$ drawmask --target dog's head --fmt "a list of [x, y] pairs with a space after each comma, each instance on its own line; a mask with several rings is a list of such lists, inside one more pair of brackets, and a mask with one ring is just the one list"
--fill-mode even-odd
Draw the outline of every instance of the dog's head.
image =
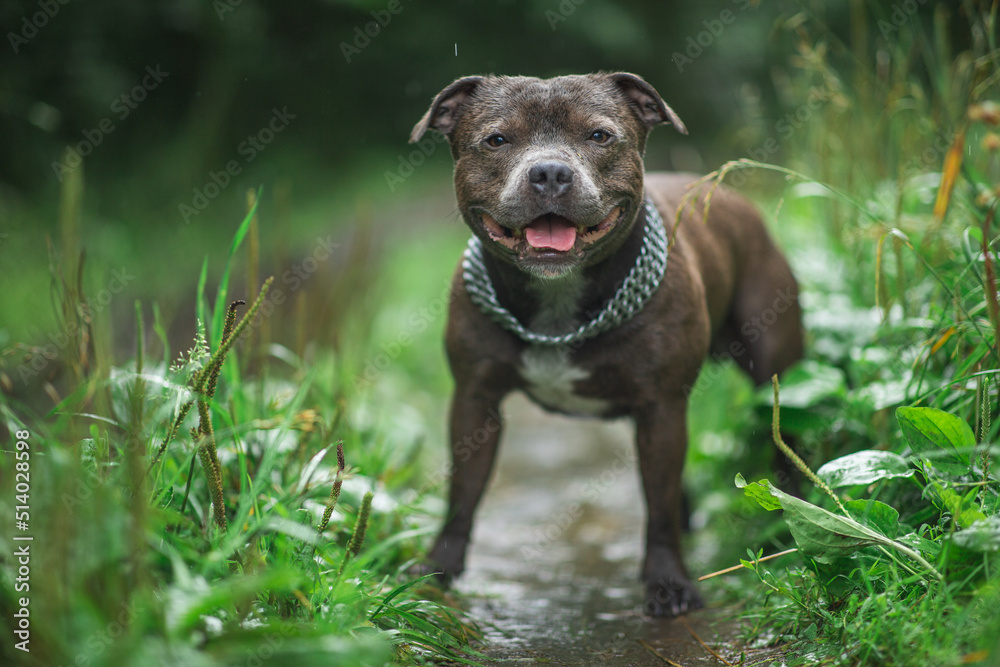
[[620, 245], [631, 229], [643, 200], [643, 155], [648, 131], [657, 124], [668, 122], [685, 134], [685, 125], [647, 82], [632, 73], [614, 73], [556, 77], [548, 80], [526, 77], [467, 77], [458, 79], [438, 94], [411, 134], [411, 143], [419, 140], [427, 130], [438, 130], [448, 138], [455, 163], [455, 192], [463, 218], [491, 253], [538, 277], [556, 277], [604, 258]]

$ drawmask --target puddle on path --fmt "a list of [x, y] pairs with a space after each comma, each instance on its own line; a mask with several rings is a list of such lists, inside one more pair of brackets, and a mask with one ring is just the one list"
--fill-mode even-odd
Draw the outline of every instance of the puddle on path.
[[722, 622], [719, 610], [703, 610], [679, 620], [650, 619], [642, 613], [642, 587], [638, 579], [643, 547], [644, 506], [634, 459], [631, 425], [626, 421], [610, 423], [549, 416], [518, 395], [505, 404], [506, 427], [494, 480], [480, 508], [465, 573], [455, 584], [464, 595], [474, 617], [483, 620], [489, 665], [599, 665], [606, 667], [678, 664], [685, 667], [722, 664], [694, 639], [690, 630], [729, 659], [739, 656], [722, 646], [720, 638], [733, 631], [734, 622]]

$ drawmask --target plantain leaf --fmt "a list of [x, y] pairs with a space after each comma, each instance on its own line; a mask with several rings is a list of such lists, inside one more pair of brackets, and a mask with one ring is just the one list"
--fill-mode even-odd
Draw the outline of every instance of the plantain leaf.
[[[883, 546], [899, 551], [916, 561], [936, 578], [941, 579], [941, 575], [919, 554], [907, 546], [891, 539], [851, 518], [836, 515], [824, 509], [778, 490], [766, 480], [748, 485], [742, 477], [738, 475], [737, 486], [743, 479], [745, 493], [766, 508], [768, 501], [762, 496], [765, 492], [777, 500], [784, 511], [784, 518], [797, 545], [802, 553], [821, 563], [828, 564], [868, 546]], [[888, 517], [884, 510], [878, 510], [884, 519]]]
[[935, 505], [951, 514], [956, 524], [961, 528], [968, 528], [978, 521], [986, 518], [985, 514], [977, 507], [976, 498], [978, 494], [978, 488], [971, 488], [964, 497], [954, 490], [931, 479], [926, 487]]
[[983, 553], [1000, 551], [1000, 517], [993, 516], [976, 521], [963, 530], [953, 533], [950, 538], [952, 542], [968, 550]]
[[899, 529], [899, 512], [891, 506], [876, 500], [855, 500], [844, 503], [845, 508], [852, 518], [865, 525], [873, 528], [882, 534], [890, 538], [895, 538]]
[[837, 559], [848, 555], [864, 547], [876, 545], [891, 546], [892, 540], [864, 526], [852, 519], [834, 514], [824, 509], [788, 495], [772, 488], [772, 493], [777, 493], [782, 507], [785, 511], [784, 517], [792, 535], [801, 551], [805, 554], [822, 563], [831, 564]]
[[[846, 393], [846, 383], [843, 371], [836, 367], [811, 360], [804, 360], [788, 369], [782, 376], [780, 405], [783, 411], [787, 408], [811, 409], [829, 399], [842, 399]], [[760, 388], [757, 397], [759, 405], [773, 406], [773, 392], [769, 386]]]
[[935, 561], [939, 557], [942, 550], [941, 543], [922, 536], [914, 532], [897, 537], [896, 541], [909, 547], [921, 554]]
[[969, 425], [958, 417], [934, 408], [918, 407], [901, 407], [895, 412], [904, 436], [915, 454], [941, 472], [950, 475], [959, 475], [968, 474], [970, 467], [970, 452], [976, 445], [976, 439]]
[[817, 475], [832, 488], [837, 488], [856, 485], [867, 485], [883, 479], [910, 477], [916, 472], [903, 457], [891, 452], [872, 450], [863, 450], [828, 462], [817, 470]]
[[752, 498], [766, 510], [770, 511], [782, 508], [780, 501], [771, 494], [769, 487], [769, 483], [765, 480], [748, 484], [741, 474], [737, 474], [735, 482], [737, 487], [743, 489], [746, 496]]

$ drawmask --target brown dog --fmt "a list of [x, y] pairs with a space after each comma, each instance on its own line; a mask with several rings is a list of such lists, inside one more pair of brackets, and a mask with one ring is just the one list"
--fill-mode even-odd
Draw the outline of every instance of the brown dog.
[[[458, 271], [445, 339], [455, 385], [450, 421], [453, 460], [448, 519], [429, 556], [430, 566], [447, 580], [462, 572], [474, 514], [489, 477], [501, 431], [494, 416], [504, 395], [520, 389], [543, 407], [561, 413], [609, 418], [627, 416], [635, 420], [638, 457], [648, 510], [644, 578], [648, 613], [675, 616], [702, 605], [681, 558], [681, 476], [687, 445], [686, 415], [688, 395], [709, 352], [731, 356], [759, 385], [801, 358], [802, 338], [796, 281], [751, 204], [723, 187], [714, 193], [707, 220], [701, 220], [702, 205], [689, 207], [676, 230], [673, 224], [679, 201], [696, 177], [676, 174], [643, 174], [643, 156], [648, 130], [667, 121], [684, 134], [686, 127], [649, 84], [630, 73], [539, 78], [466, 76], [439, 93], [410, 136], [415, 143], [430, 129], [447, 135], [455, 163], [454, 177], [458, 206], [474, 236]], [[667, 253], [667, 236], [677, 235]]]

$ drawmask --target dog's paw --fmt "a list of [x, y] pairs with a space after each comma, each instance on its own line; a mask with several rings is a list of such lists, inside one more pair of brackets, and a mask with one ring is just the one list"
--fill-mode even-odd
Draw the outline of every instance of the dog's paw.
[[455, 578], [459, 576], [464, 570], [464, 560], [468, 540], [464, 538], [457, 538], [443, 534], [438, 539], [434, 547], [423, 561], [417, 563], [408, 569], [408, 574], [414, 577], [434, 575], [434, 580], [443, 587], [449, 587]]
[[654, 617], [675, 617], [703, 607], [704, 603], [693, 583], [685, 579], [670, 578], [647, 584], [647, 597], [645, 608], [647, 614]]

